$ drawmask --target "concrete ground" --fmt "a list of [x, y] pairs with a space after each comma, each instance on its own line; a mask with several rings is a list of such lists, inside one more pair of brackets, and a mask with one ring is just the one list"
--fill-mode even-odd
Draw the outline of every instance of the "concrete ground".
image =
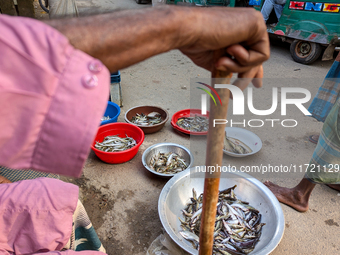
[[[104, 164], [91, 151], [84, 170], [83, 177], [77, 180], [64, 177], [63, 179], [79, 185], [81, 192], [80, 196], [99, 236], [110, 255], [132, 254], [137, 255], [145, 254], [148, 247], [157, 236], [162, 233], [162, 227], [157, 212], [158, 197], [167, 180], [161, 179], [150, 173], [143, 166], [141, 160], [143, 151], [153, 144], [163, 142], [174, 142], [188, 147], [192, 146], [189, 136], [178, 133], [173, 129], [168, 121], [163, 129], [158, 133], [146, 135], [145, 140], [138, 153], [131, 161], [117, 165]], [[210, 78], [210, 73], [196, 66], [178, 51], [172, 51], [155, 57], [121, 71], [122, 86], [124, 103], [118, 121], [124, 123], [124, 114], [129, 108], [139, 105], [157, 105], [167, 109], [171, 117], [176, 112], [190, 107], [190, 78]], [[299, 213], [287, 206], [281, 204], [285, 219], [285, 232], [282, 240], [272, 254], [340, 254], [340, 248], [338, 239], [340, 232], [340, 193], [318, 184], [311, 195], [309, 212]], [[294, 119], [298, 121], [298, 127], [288, 129], [277, 124], [273, 129], [269, 124], [259, 128], [244, 127], [258, 135], [263, 143], [262, 151], [252, 156], [243, 158], [234, 158], [224, 155], [224, 164], [232, 164], [238, 167], [265, 164], [271, 164], [271, 166], [308, 164], [315, 147], [308, 139], [309, 135], [319, 133], [322, 125], [313, 119], [304, 116], [295, 107], [288, 107], [287, 116], [281, 116], [279, 110], [269, 117], [273, 119]], [[271, 105], [271, 87], [302, 87], [308, 89], [313, 97], [316, 93], [332, 62], [317, 62], [309, 66], [298, 64], [291, 59], [288, 45], [272, 39], [271, 57], [264, 65], [265, 77], [263, 89], [254, 92], [255, 109], [269, 109]], [[80, 13], [89, 12], [103, 12], [110, 9], [151, 7], [149, 5], [137, 5], [134, 0], [77, 0]], [[287, 176], [266, 175], [257, 177], [262, 181], [269, 179], [284, 186], [293, 187], [303, 177], [303, 172]], [[231, 116], [231, 103], [229, 117], [239, 121], [253, 119], [267, 119], [263, 116], [254, 117], [247, 112], [243, 118]], [[199, 155], [195, 160], [195, 165], [205, 158]], [[306, 105], [310, 105], [311, 99]]]

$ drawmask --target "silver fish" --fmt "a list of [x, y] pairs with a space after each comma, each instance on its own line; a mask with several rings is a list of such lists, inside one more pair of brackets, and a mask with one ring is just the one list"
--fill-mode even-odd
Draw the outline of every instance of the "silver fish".
[[101, 121], [109, 120], [112, 119], [108, 116], [103, 116], [101, 119]]
[[241, 141], [235, 138], [229, 137], [227, 136], [227, 132], [225, 132], [224, 150], [234, 153], [239, 154], [248, 154], [252, 152], [251, 148]]
[[180, 127], [186, 130], [197, 132], [204, 132], [208, 131], [209, 120], [205, 117], [196, 115], [193, 117], [182, 117], [177, 120], [176, 124]]
[[[247, 254], [253, 251], [260, 238], [262, 227], [266, 224], [261, 222], [261, 215], [258, 210], [250, 206], [248, 202], [242, 201], [238, 199], [234, 192], [236, 185], [230, 188], [220, 191], [217, 207], [216, 219], [214, 229], [214, 234], [213, 255], [228, 254]], [[179, 218], [181, 223], [181, 227], [184, 231], [179, 232], [185, 239], [191, 242], [196, 249], [198, 249], [199, 235], [201, 220], [203, 194], [197, 197], [196, 191], [193, 188], [193, 197], [190, 198], [190, 201], [182, 212], [184, 219]]]
[[137, 145], [136, 141], [132, 138], [127, 136], [124, 138], [119, 137], [118, 135], [113, 135], [115, 136], [106, 136], [102, 142], [100, 142], [96, 141], [95, 148], [106, 152], [117, 152], [126, 150], [131, 148]]
[[135, 124], [145, 126], [150, 126], [158, 124], [162, 122], [162, 118], [160, 113], [156, 112], [152, 112], [146, 115], [143, 113], [140, 114], [138, 113], [137, 112], [135, 117], [134, 115], [130, 121]]
[[178, 154], [170, 152], [166, 153], [161, 153], [159, 152], [151, 158], [149, 165], [150, 168], [155, 171], [160, 173], [169, 174], [174, 174], [182, 171], [186, 169], [187, 169], [188, 165], [186, 164], [184, 159], [179, 156]]

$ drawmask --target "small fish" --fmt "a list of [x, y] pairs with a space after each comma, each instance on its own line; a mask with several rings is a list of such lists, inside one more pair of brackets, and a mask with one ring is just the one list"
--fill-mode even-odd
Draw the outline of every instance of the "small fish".
[[[262, 227], [266, 224], [261, 222], [261, 215], [257, 209], [249, 205], [249, 203], [238, 199], [234, 191], [236, 186], [220, 191], [218, 200], [214, 230], [213, 255], [242, 255], [247, 254], [253, 251], [260, 238]], [[190, 199], [186, 207], [182, 211], [184, 219], [183, 220], [179, 217], [181, 223], [181, 227], [184, 231], [179, 232], [186, 240], [190, 241], [195, 249], [198, 249], [200, 229], [203, 198], [203, 193], [198, 196], [194, 188], [192, 191], [193, 196]]]
[[100, 142], [96, 141], [95, 148], [106, 152], [117, 152], [126, 150], [131, 148], [137, 145], [136, 141], [133, 138], [126, 136], [126, 138], [122, 138], [117, 135], [113, 135], [115, 136], [106, 136], [103, 141], [104, 142]]
[[101, 121], [104, 121], [112, 119], [108, 116], [103, 116], [101, 119]]
[[162, 153], [158, 152], [157, 154], [152, 157], [149, 163], [149, 167], [153, 170], [160, 173], [169, 174], [174, 174], [182, 171], [186, 169], [187, 169], [188, 166], [183, 158], [181, 158], [178, 154], [170, 152], [166, 153]]
[[156, 112], [152, 112], [147, 115], [146, 115], [143, 113], [140, 114], [138, 113], [137, 112], [135, 117], [134, 115], [130, 121], [135, 124], [138, 125], [146, 126], [150, 126], [158, 124], [162, 122], [162, 118], [160, 113]]
[[195, 234], [191, 232], [187, 231], [181, 231], [180, 233], [186, 240], [199, 242], [199, 237]]
[[208, 131], [209, 120], [205, 117], [196, 115], [193, 117], [182, 117], [177, 120], [176, 124], [180, 127], [186, 130], [197, 132], [204, 132]]
[[226, 150], [226, 151], [238, 154], [248, 154], [252, 152], [252, 149], [244, 143], [241, 141], [235, 138], [232, 138], [227, 136], [227, 132], [225, 132], [224, 150]]

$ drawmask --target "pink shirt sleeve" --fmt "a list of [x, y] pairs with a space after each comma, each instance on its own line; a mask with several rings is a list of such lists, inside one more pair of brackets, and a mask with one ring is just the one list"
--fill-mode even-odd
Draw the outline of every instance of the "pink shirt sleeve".
[[63, 35], [54, 29], [39, 21], [27, 18], [0, 15], [0, 103], [0, 165], [12, 168], [30, 168], [41, 171], [79, 177], [86, 159], [90, 150], [90, 145], [94, 138], [106, 107], [109, 91], [109, 72], [101, 62], [78, 50], [74, 49]]
[[78, 187], [72, 184], [63, 182], [59, 180], [50, 178], [39, 178], [34, 180], [28, 180], [0, 185], [0, 247], [0, 254], [6, 251], [4, 254], [30, 254], [33, 252], [43, 252], [61, 250], [67, 243], [72, 232], [72, 215], [76, 208], [78, 199]]

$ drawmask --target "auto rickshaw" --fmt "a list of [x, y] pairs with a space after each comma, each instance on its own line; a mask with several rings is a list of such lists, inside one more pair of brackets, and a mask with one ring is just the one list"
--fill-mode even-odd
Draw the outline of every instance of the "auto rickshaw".
[[[267, 24], [271, 24], [275, 23], [275, 26], [271, 25], [266, 26], [268, 33], [278, 36], [284, 41], [290, 43], [290, 52], [294, 61], [304, 64], [310, 64], [317, 60], [323, 51], [322, 60], [329, 60], [333, 59], [333, 54], [337, 46], [340, 46], [340, 0], [324, 0], [316, 2], [308, 1], [293, 1], [287, 0], [282, 13], [280, 20], [277, 20], [274, 10], [272, 12]], [[214, 6], [241, 7], [252, 7], [260, 11], [265, 0], [168, 0], [167, 3], [170, 4], [189, 3], [202, 6]]]

